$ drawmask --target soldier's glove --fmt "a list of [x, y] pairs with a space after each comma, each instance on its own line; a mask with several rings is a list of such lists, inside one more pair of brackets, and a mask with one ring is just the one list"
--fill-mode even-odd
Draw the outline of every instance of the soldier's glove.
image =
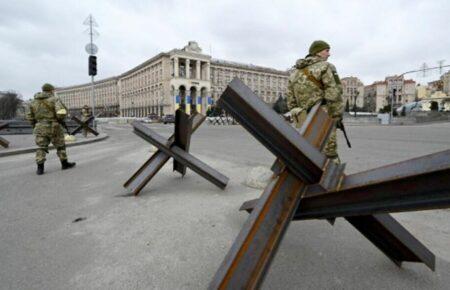
[[300, 119], [300, 114], [302, 113], [303, 109], [299, 108], [294, 108], [290, 111], [291, 115], [291, 118], [295, 125], [296, 128], [299, 123], [300, 125], [301, 120]]

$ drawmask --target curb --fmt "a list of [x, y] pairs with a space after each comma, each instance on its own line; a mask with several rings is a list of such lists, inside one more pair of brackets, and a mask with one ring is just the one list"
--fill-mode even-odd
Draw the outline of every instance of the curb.
[[[34, 146], [35, 147], [29, 147], [11, 150], [11, 151], [4, 152], [0, 152], [0, 158], [3, 157], [21, 154], [30, 153], [35, 152], [36, 151], [38, 147]], [[110, 136], [106, 135], [108, 134], [102, 133], [97, 138], [88, 140], [78, 141], [80, 142], [68, 143], [67, 142], [66, 147], [70, 147], [88, 144], [105, 140]], [[49, 150], [53, 150], [55, 149], [53, 145], [53, 144], [49, 146]]]

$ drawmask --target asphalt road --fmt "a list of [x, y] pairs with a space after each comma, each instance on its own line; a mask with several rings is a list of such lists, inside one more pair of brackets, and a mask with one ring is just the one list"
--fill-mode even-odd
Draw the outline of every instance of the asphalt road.
[[[129, 195], [121, 185], [151, 154], [149, 145], [131, 132], [130, 126], [103, 125], [103, 131], [111, 136], [106, 141], [77, 147], [68, 148], [69, 159], [78, 162], [74, 170], [61, 171], [54, 151], [50, 152], [44, 176], [36, 176], [33, 153], [0, 158], [0, 289], [205, 289], [225, 256], [248, 215], [237, 210], [243, 201], [260, 196], [261, 190], [249, 188], [243, 184], [249, 171], [256, 166], [270, 166], [275, 158], [240, 126], [224, 127], [202, 126], [192, 138], [191, 153], [229, 177], [230, 181], [226, 189], [221, 190], [191, 171], [183, 178], [173, 172], [170, 161], [137, 198]], [[450, 210], [423, 211], [393, 215], [437, 256], [437, 268], [434, 273], [423, 265], [408, 263], [398, 268], [358, 232], [342, 219], [338, 219], [334, 227], [323, 221], [294, 222], [289, 227], [263, 285], [263, 289], [448, 289], [450, 284]], [[450, 123], [415, 126], [353, 126], [347, 128], [354, 148], [348, 149], [339, 134], [341, 159], [348, 164], [346, 172], [351, 173], [443, 150], [450, 149]], [[151, 125], [163, 135], [167, 136], [174, 130], [171, 125]]]

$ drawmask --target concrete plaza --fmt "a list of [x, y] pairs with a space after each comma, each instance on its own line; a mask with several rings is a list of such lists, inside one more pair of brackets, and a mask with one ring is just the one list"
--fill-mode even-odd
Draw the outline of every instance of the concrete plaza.
[[[212, 126], [202, 125], [192, 138], [191, 153], [229, 177], [230, 181], [225, 190], [221, 190], [190, 170], [184, 178], [173, 172], [171, 160], [137, 197], [130, 196], [122, 185], [152, 153], [150, 145], [132, 133], [131, 125], [104, 125], [100, 129], [110, 137], [101, 142], [68, 148], [69, 159], [78, 163], [73, 170], [61, 171], [55, 152], [51, 151], [46, 164], [46, 174], [37, 177], [33, 153], [0, 157], [0, 289], [205, 289], [215, 273], [249, 214], [237, 211], [243, 202], [259, 196], [262, 190], [247, 187], [244, 183], [249, 171], [256, 166], [269, 167], [275, 158], [240, 126]], [[334, 227], [324, 221], [307, 221], [291, 223], [263, 284], [264, 289], [448, 289], [450, 282], [450, 210], [435, 210], [421, 212], [394, 214], [396, 218], [437, 256], [436, 271], [432, 272], [423, 265], [406, 263], [400, 269], [343, 219], [338, 219]], [[346, 173], [352, 173], [432, 153], [450, 148], [450, 122], [416, 126], [351, 126], [347, 128], [353, 148], [347, 149], [342, 134], [338, 134], [341, 159], [347, 163]], [[152, 124], [153, 129], [165, 136], [172, 134], [172, 125]]]

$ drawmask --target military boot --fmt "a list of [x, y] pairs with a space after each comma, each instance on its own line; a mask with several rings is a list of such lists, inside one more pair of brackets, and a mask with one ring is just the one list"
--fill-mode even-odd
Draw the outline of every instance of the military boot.
[[44, 163], [40, 163], [42, 164], [37, 164], [37, 169], [36, 173], [37, 175], [41, 175], [44, 174]]
[[66, 160], [61, 160], [62, 170], [69, 169], [75, 166], [77, 164], [74, 162], [69, 162]]

